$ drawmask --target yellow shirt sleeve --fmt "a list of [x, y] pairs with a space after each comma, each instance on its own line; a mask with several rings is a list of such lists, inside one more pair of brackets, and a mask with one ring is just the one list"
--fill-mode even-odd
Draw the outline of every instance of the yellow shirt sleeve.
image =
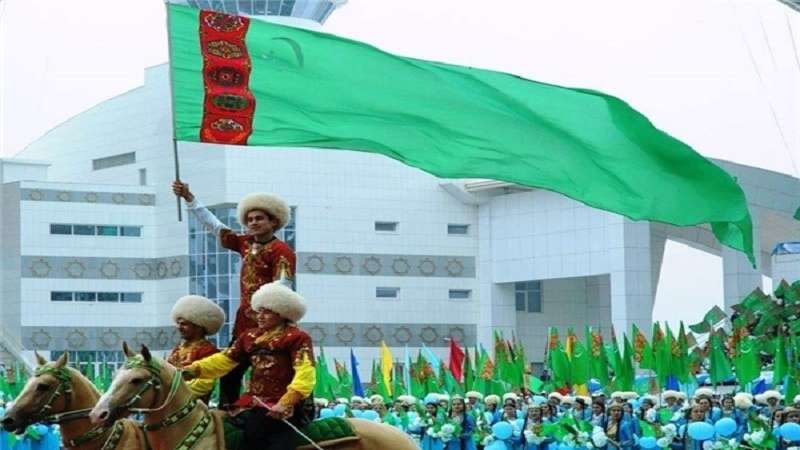
[[295, 373], [291, 382], [287, 388], [287, 392], [282, 396], [278, 403], [284, 406], [294, 406], [311, 394], [316, 383], [316, 375], [315, 368], [306, 352], [301, 361], [293, 365]]
[[209, 379], [212, 381], [223, 376], [235, 368], [239, 364], [235, 360], [229, 357], [223, 352], [219, 352], [202, 359], [194, 362], [186, 368], [196, 373], [197, 378], [202, 378]]
[[187, 382], [187, 386], [190, 390], [195, 398], [201, 398], [205, 396], [211, 392], [214, 388], [215, 380], [213, 379], [201, 378], [197, 378]]

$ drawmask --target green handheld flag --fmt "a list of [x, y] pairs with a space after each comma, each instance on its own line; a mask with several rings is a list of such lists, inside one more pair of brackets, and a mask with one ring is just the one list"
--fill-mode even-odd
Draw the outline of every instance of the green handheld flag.
[[563, 87], [529, 80], [514, 75], [393, 55], [363, 43], [323, 33], [171, 4], [168, 13], [175, 136], [176, 140], [241, 145], [306, 147], [353, 150], [381, 154], [443, 178], [487, 178], [555, 191], [594, 207], [618, 213], [636, 220], [650, 220], [685, 226], [709, 223], [719, 242], [745, 253], [753, 262], [751, 218], [742, 189], [730, 175], [679, 140], [656, 128], [647, 118], [619, 98], [592, 90]]

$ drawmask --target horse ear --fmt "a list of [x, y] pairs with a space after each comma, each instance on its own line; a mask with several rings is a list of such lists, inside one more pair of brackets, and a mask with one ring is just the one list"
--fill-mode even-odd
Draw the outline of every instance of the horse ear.
[[55, 368], [60, 369], [66, 366], [66, 365], [68, 361], [68, 353], [64, 352], [58, 359], [55, 364]]
[[152, 356], [149, 349], [146, 345], [142, 344], [141, 353], [145, 360], [145, 361], [150, 362], [152, 358]]
[[34, 350], [34, 353], [38, 366], [44, 366], [48, 361], [41, 356], [38, 352]]
[[123, 352], [127, 358], [130, 358], [136, 355], [130, 350], [126, 341], [123, 341], [123, 345], [122, 346]]

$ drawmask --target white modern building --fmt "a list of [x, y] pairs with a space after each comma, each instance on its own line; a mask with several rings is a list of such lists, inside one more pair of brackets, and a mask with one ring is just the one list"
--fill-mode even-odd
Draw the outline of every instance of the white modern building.
[[[521, 338], [532, 361], [541, 361], [548, 327], [583, 329], [584, 324], [627, 331], [632, 324], [649, 329], [666, 239], [672, 239], [723, 257], [725, 304], [730, 306], [762, 283], [762, 275], [798, 273], [798, 259], [770, 256], [776, 243], [800, 236], [800, 223], [791, 217], [800, 202], [800, 179], [764, 170], [717, 160], [745, 189], [755, 221], [758, 268], [754, 270], [741, 254], [720, 246], [706, 227], [680, 228], [657, 223], [639, 222], [592, 208], [555, 193], [492, 181], [442, 180], [382, 156], [346, 151], [245, 147], [179, 143], [181, 177], [222, 220], [235, 228], [235, 205], [241, 197], [253, 191], [279, 192], [293, 207], [293, 220], [283, 233], [298, 253], [296, 288], [311, 305], [302, 325], [331, 358], [347, 359], [351, 347], [363, 362], [375, 357], [382, 339], [400, 356], [406, 346], [414, 351], [423, 344], [445, 355], [449, 336], [468, 346], [490, 344], [494, 329]], [[35, 350], [82, 352], [81, 359], [117, 361], [122, 340], [165, 351], [177, 343], [169, 313], [176, 298], [189, 293], [207, 295], [233, 314], [238, 304], [238, 256], [223, 249], [185, 213], [180, 223], [170, 185], [174, 177], [167, 65], [147, 69], [144, 85], [102, 103], [61, 124], [13, 158], [0, 160], [0, 342], [6, 359]], [[332, 10], [321, 8], [308, 17], [320, 23]], [[227, 325], [218, 339], [224, 346], [230, 337]]]

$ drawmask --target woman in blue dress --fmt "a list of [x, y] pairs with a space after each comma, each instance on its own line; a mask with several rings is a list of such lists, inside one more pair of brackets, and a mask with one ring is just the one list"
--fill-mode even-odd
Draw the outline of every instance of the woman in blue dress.
[[635, 449], [635, 434], [632, 428], [630, 421], [623, 418], [623, 405], [616, 403], [608, 407], [607, 418], [606, 424], [604, 430], [608, 440], [607, 448], [612, 449], [632, 450]]
[[572, 410], [572, 414], [575, 419], [580, 421], [585, 420], [590, 420], [592, 413], [587, 401], [585, 398], [577, 397], [573, 406]]
[[594, 426], [604, 428], [606, 423], [606, 417], [605, 404], [601, 400], [597, 400], [592, 403], [590, 423]]
[[421, 450], [444, 450], [444, 445], [438, 434], [444, 422], [439, 410], [439, 399], [434, 395], [428, 395], [425, 399], [425, 406], [426, 410], [425, 414], [421, 419], [420, 427], [421, 441]]
[[475, 450], [476, 446], [473, 438], [473, 434], [475, 427], [475, 423], [473, 417], [466, 410], [466, 405], [464, 399], [459, 396], [453, 396], [451, 402], [451, 411], [449, 415], [449, 421], [460, 426], [461, 430], [459, 436], [454, 436], [446, 445], [446, 450]]
[[[787, 407], [782, 411], [781, 418], [781, 424], [788, 423], [800, 424], [800, 409], [792, 407]], [[800, 447], [800, 440], [790, 441], [783, 438], [779, 436], [777, 450], [787, 450], [793, 447]]]
[[731, 418], [737, 423], [737, 429], [733, 436], [739, 438], [743, 436], [746, 430], [747, 420], [746, 416], [736, 407], [736, 403], [733, 396], [727, 395], [722, 398], [719, 416], [718, 420], [724, 418]]
[[707, 412], [706, 412], [705, 408], [697, 404], [695, 404], [691, 409], [689, 413], [689, 417], [687, 422], [679, 427], [675, 441], [672, 445], [672, 450], [704, 450], [703, 444], [708, 441], [696, 440], [689, 435], [688, 430], [690, 424], [696, 422], [707, 422], [706, 417]]
[[529, 406], [522, 428], [522, 435], [520, 441], [520, 450], [547, 450], [554, 439], [541, 436], [544, 423], [542, 414], [544, 410], [549, 410], [549, 406], [544, 405], [540, 406]]

